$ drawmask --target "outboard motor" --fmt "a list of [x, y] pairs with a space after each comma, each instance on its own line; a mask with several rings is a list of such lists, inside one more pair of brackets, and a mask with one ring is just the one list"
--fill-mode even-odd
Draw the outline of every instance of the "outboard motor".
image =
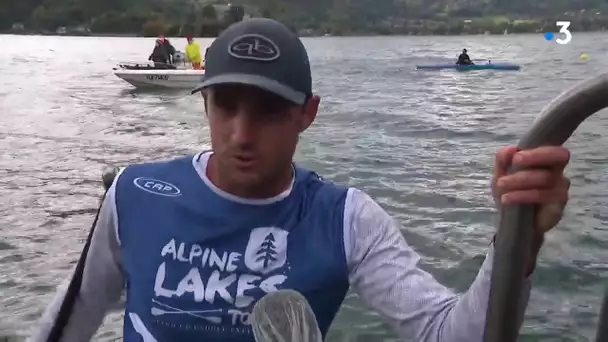
[[185, 64], [186, 60], [186, 58], [185, 53], [180, 51], [176, 51], [173, 56], [173, 64], [176, 65]]

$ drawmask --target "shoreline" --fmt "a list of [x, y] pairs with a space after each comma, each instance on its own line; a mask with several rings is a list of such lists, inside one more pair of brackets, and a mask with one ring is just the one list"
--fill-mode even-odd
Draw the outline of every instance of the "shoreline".
[[31, 36], [56, 36], [79, 37], [142, 37], [144, 36], [132, 33], [64, 33], [60, 34], [56, 33], [34, 32], [18, 31], [0, 31], [0, 35], [8, 35]]
[[[338, 34], [300, 34], [300, 37], [305, 38], [341, 37], [403, 37], [407, 36], [418, 37], [450, 37], [473, 36], [501, 36], [506, 35], [510, 36], [515, 35], [542, 34], [544, 33], [542, 32], [529, 31], [531, 32], [501, 33], [482, 33], [434, 34], [390, 33], [386, 34], [368, 33]], [[154, 38], [154, 36], [145, 36], [140, 34], [128, 33], [66, 33], [62, 34], [52, 33], [30, 32], [22, 32], [0, 31], [0, 35], [36, 36], [81, 37], [97, 37], [120, 38]], [[581, 31], [571, 30], [572, 33], [597, 33], [608, 32], [604, 30], [587, 30]], [[201, 36], [195, 38], [216, 38], [214, 37], [209, 37]], [[180, 36], [170, 38], [186, 38]]]

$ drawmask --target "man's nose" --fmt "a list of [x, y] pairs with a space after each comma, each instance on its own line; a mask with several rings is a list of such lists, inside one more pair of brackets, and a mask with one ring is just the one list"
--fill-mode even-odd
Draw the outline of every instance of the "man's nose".
[[255, 116], [246, 108], [238, 108], [238, 113], [234, 116], [233, 121], [233, 132], [232, 137], [234, 142], [238, 144], [248, 144], [252, 142], [255, 136], [257, 124], [255, 120]]

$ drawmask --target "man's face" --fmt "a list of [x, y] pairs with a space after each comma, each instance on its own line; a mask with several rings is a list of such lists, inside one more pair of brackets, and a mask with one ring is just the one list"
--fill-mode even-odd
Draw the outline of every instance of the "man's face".
[[314, 121], [318, 109], [319, 97], [313, 97], [303, 106], [294, 104], [278, 96], [255, 87], [236, 85], [218, 85], [207, 89], [204, 95], [206, 99], [206, 109], [209, 121], [212, 147], [217, 170], [224, 183], [229, 182], [232, 186], [252, 190], [269, 187], [284, 175], [286, 169], [291, 167], [292, 160], [300, 134]]

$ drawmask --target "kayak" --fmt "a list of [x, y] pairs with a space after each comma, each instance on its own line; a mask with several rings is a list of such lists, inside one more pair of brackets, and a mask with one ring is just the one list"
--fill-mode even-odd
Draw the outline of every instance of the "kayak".
[[480, 70], [518, 70], [521, 68], [519, 65], [508, 63], [488, 63], [484, 64], [461, 65], [455, 64], [446, 64], [424, 65], [417, 65], [415, 70], [433, 70], [450, 69], [454, 69], [459, 71]]

